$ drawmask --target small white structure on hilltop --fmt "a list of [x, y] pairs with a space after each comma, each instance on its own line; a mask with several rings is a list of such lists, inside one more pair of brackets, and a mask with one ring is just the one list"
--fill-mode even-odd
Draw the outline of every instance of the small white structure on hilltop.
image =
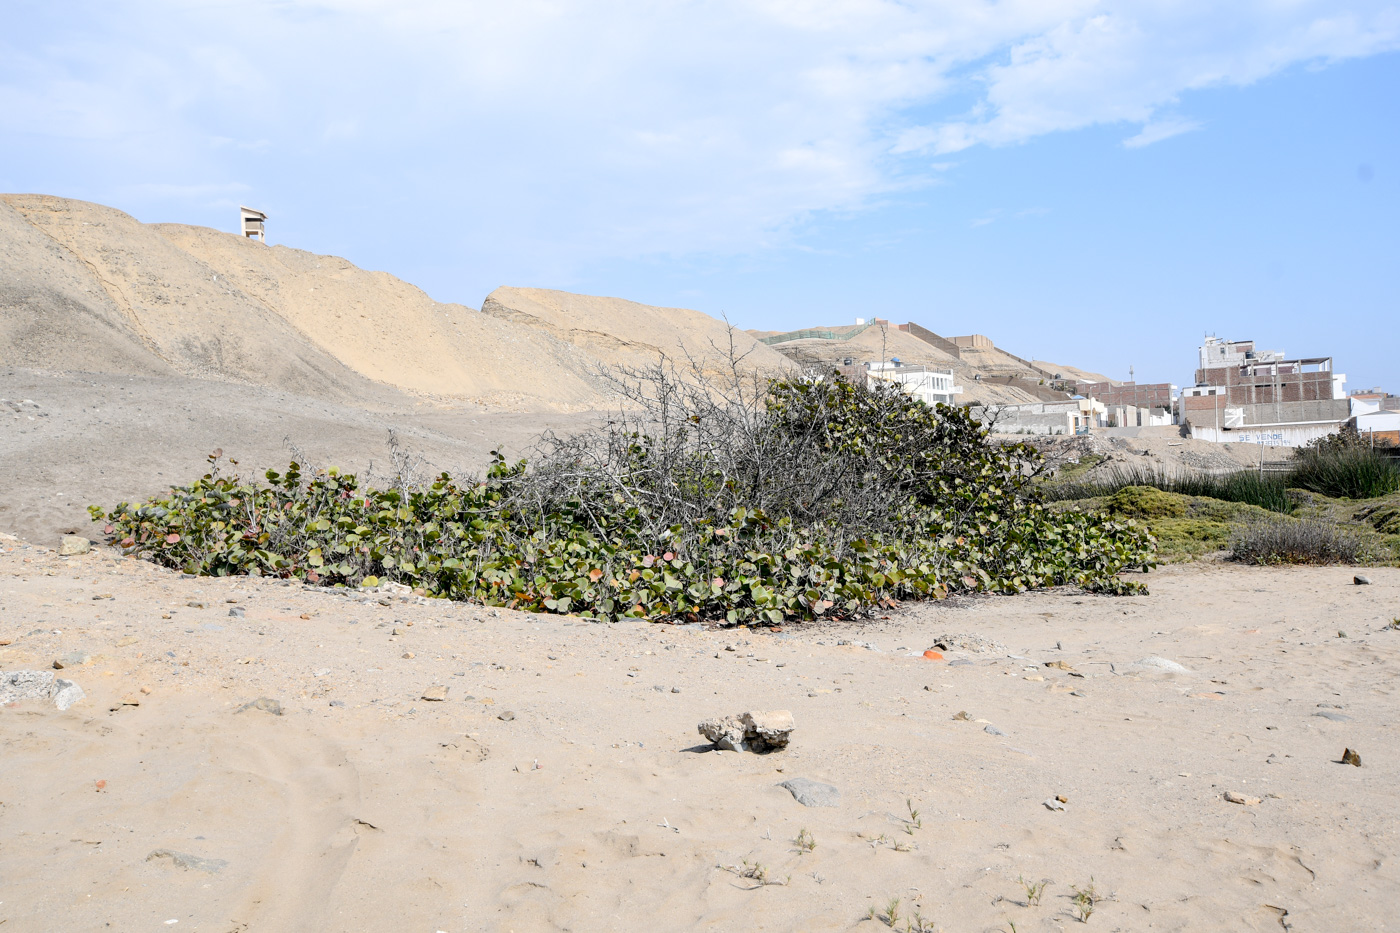
[[265, 222], [268, 216], [264, 213], [244, 206], [240, 206], [241, 227], [243, 235], [247, 238], [253, 238], [265, 243]]
[[897, 361], [887, 362], [873, 362], [865, 364], [868, 385], [873, 385], [876, 380], [898, 383], [905, 392], [931, 406], [938, 404], [954, 405], [954, 397], [963, 392], [963, 388], [954, 384], [955, 380], [953, 371], [930, 369], [924, 366], [906, 366]]

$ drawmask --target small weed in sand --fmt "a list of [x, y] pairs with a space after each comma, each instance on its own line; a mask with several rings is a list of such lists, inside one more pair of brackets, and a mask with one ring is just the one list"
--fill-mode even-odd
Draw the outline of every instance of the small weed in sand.
[[794, 840], [794, 844], [797, 848], [799, 852], [804, 854], [812, 852], [816, 847], [814, 838], [807, 828], [802, 828], [797, 836]]
[[1039, 906], [1045, 890], [1050, 882], [1046, 879], [1039, 882], [1026, 882], [1022, 876], [1017, 880], [1025, 890], [1027, 906]]
[[915, 808], [911, 799], [907, 799], [906, 804], [908, 810], [909, 816], [905, 822], [904, 830], [908, 835], [913, 835], [915, 831], [922, 828], [922, 822], [919, 810]]
[[1392, 630], [1400, 631], [1400, 617], [1397, 617], [1389, 622], [1387, 627]]
[[1097, 892], [1092, 876], [1087, 886], [1082, 889], [1076, 886], [1071, 887], [1074, 892], [1073, 903], [1081, 922], [1086, 923], [1095, 910], [1097, 905], [1104, 897]]
[[751, 863], [744, 858], [739, 866], [718, 866], [740, 877], [756, 881], [755, 887], [773, 885], [787, 885], [791, 879], [790, 875], [781, 881], [770, 877], [767, 868], [758, 862]]
[[[901, 900], [897, 897], [892, 897], [882, 912], [871, 904], [865, 919], [878, 921], [891, 929], [899, 929], [899, 922], [901, 918], [900, 908]], [[929, 920], [923, 917], [919, 908], [915, 906], [910, 917], [904, 919], [903, 933], [939, 933], [938, 928]]]

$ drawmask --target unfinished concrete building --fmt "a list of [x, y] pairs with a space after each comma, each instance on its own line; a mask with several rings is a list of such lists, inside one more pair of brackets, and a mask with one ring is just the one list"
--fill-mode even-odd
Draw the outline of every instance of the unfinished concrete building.
[[1189, 425], [1193, 437], [1222, 442], [1241, 442], [1280, 446], [1298, 446], [1335, 431], [1350, 415], [1344, 387], [1345, 375], [1334, 372], [1332, 357], [1286, 358], [1282, 351], [1257, 351], [1254, 341], [1228, 341], [1208, 336], [1199, 350], [1200, 367], [1196, 371], [1196, 385], [1182, 390], [1180, 402], [1181, 420]]

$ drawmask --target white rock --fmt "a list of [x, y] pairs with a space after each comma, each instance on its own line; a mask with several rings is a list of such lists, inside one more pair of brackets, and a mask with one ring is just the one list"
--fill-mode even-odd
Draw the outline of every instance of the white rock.
[[1125, 669], [1130, 672], [1185, 674], [1194, 673], [1189, 669], [1172, 660], [1155, 656], [1149, 656], [1131, 664]]
[[0, 706], [23, 700], [52, 700], [60, 711], [65, 710], [86, 697], [84, 691], [72, 681], [56, 678], [52, 671], [22, 671], [0, 672]]
[[751, 711], [735, 716], [729, 716], [706, 720], [698, 724], [697, 729], [720, 750], [765, 752], [785, 747], [789, 743], [791, 734], [795, 727], [792, 712], [785, 710]]

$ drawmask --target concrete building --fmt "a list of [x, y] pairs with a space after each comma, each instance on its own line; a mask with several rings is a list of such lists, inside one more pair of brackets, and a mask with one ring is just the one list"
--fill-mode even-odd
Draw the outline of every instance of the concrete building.
[[1356, 390], [1350, 393], [1348, 397], [1353, 400], [1360, 401], [1374, 402], [1378, 404], [1380, 410], [1391, 411], [1400, 411], [1400, 398], [1387, 392], [1379, 387], [1363, 390]]
[[265, 243], [265, 222], [268, 216], [264, 213], [241, 205], [240, 210], [241, 229], [245, 238], [253, 238]]
[[1200, 348], [1196, 385], [1182, 390], [1179, 405], [1180, 419], [1190, 427], [1191, 436], [1211, 441], [1252, 443], [1270, 446], [1299, 446], [1336, 431], [1351, 415], [1344, 388], [1345, 375], [1334, 372], [1331, 357], [1287, 359], [1282, 351], [1259, 351], [1253, 341], [1229, 341], [1208, 337]]
[[1048, 401], [1006, 406], [977, 406], [970, 409], [973, 416], [984, 423], [991, 425], [996, 433], [1007, 434], [1068, 435], [1089, 433], [1090, 429], [1107, 427], [1108, 413], [1106, 406], [1093, 399], [1078, 398], [1062, 401]]
[[963, 387], [955, 385], [955, 378], [952, 370], [938, 370], [919, 365], [905, 365], [896, 360], [889, 362], [875, 362], [865, 363], [862, 368], [868, 384], [873, 387], [877, 381], [891, 382], [900, 385], [907, 393], [931, 406], [937, 404], [953, 405], [957, 396], [963, 392]]
[[1140, 384], [1131, 381], [1118, 384], [1102, 382], [1080, 382], [1075, 387], [1076, 394], [1097, 399], [1108, 406], [1134, 406], [1140, 408], [1157, 408], [1171, 411], [1179, 388], [1170, 383]]
[[1392, 410], [1381, 407], [1383, 399], [1365, 399], [1354, 395], [1350, 400], [1351, 414], [1348, 423], [1364, 438], [1368, 438], [1377, 446], [1400, 446], [1400, 410]]

